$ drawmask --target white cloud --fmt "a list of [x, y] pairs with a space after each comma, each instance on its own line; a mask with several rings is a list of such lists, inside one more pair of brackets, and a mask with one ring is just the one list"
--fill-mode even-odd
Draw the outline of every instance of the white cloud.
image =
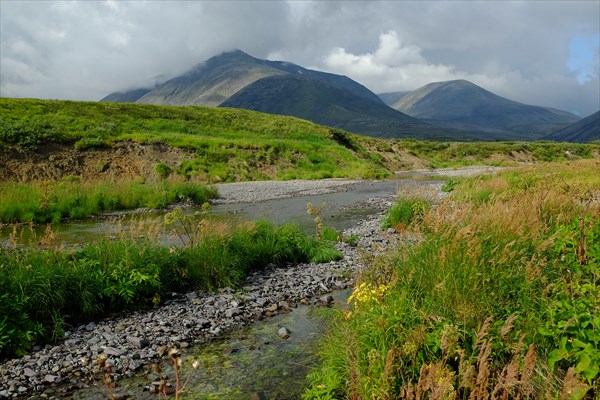
[[349, 76], [377, 92], [388, 91], [406, 91], [411, 90], [431, 82], [458, 79], [451, 66], [428, 63], [422, 54], [422, 49], [416, 45], [404, 45], [394, 30], [380, 34], [378, 46], [375, 51], [362, 54], [353, 54], [340, 47], [334, 49], [325, 58], [324, 63], [325, 69]]

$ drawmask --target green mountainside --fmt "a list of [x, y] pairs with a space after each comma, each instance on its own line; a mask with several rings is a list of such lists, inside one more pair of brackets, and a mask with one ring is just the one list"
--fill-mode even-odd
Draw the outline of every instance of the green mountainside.
[[396, 111], [380, 102], [373, 101], [369, 98], [354, 95], [348, 90], [333, 86], [322, 80], [303, 75], [279, 75], [261, 79], [246, 87], [221, 104], [222, 107], [241, 108], [282, 115], [291, 115], [312, 121], [320, 124], [332, 126], [352, 132], [374, 137], [394, 138], [443, 139], [456, 139], [459, 135], [453, 135], [441, 128], [425, 124], [418, 120]]
[[569, 126], [547, 136], [543, 139], [561, 142], [572, 142], [585, 143], [595, 141], [600, 141], [600, 111], [599, 111]]
[[[442, 127], [467, 131], [491, 134], [494, 139], [511, 140], [533, 140], [538, 139], [553, 131], [564, 127], [578, 121], [579, 117], [565, 111], [519, 103], [499, 96], [465, 80], [450, 81], [431, 83], [398, 98], [391, 106], [396, 109], [411, 116]], [[390, 93], [385, 98], [390, 99]]]
[[294, 116], [324, 125], [341, 128], [351, 132], [377, 137], [411, 138], [441, 140], [453, 140], [466, 139], [462, 134], [431, 126], [405, 115], [389, 107], [375, 94], [362, 85], [345, 76], [311, 70], [288, 62], [261, 60], [238, 50], [218, 55], [196, 66], [182, 75], [169, 80], [152, 89], [111, 94], [101, 101], [145, 103], [163, 105], [189, 105], [220, 106], [257, 110], [268, 113]]

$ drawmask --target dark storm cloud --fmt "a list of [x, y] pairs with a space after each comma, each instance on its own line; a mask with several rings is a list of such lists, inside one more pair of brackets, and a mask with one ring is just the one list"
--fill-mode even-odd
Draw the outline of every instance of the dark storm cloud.
[[[166, 76], [177, 74], [220, 52], [238, 48], [260, 58], [282, 59], [306, 66], [348, 75], [376, 92], [414, 89], [432, 81], [465, 78], [506, 97], [523, 102], [556, 107], [586, 115], [600, 109], [600, 90], [597, 41], [600, 29], [600, 4], [596, 1], [434, 1], [351, 2], [333, 1], [309, 2], [304, 1], [170, 2], [163, 1], [31, 2], [2, 0], [1, 7], [0, 91], [2, 96], [82, 99], [97, 100], [112, 91], [153, 84]], [[590, 48], [574, 49], [573, 43], [587, 44]]]

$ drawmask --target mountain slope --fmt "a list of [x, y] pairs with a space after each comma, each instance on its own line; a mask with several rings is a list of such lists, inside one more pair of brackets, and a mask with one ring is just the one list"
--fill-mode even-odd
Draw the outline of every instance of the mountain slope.
[[380, 101], [374, 101], [369, 98], [355, 95], [352, 91], [333, 86], [322, 80], [304, 75], [278, 75], [261, 79], [239, 91], [220, 105], [224, 107], [242, 108], [276, 114], [295, 116], [321, 124], [336, 127], [353, 132], [375, 137], [395, 138], [406, 137], [429, 139], [451, 138], [455, 136], [440, 128], [429, 125], [399, 112], [387, 106]]
[[311, 70], [288, 62], [261, 60], [237, 50], [213, 57], [203, 63], [197, 65], [184, 74], [164, 82], [135, 99], [129, 92], [113, 94], [105, 97], [104, 101], [129, 101], [161, 105], [199, 105], [243, 108], [270, 113], [293, 116], [330, 126], [342, 128], [352, 132], [379, 137], [408, 137], [426, 139], [460, 139], [460, 134], [450, 133], [442, 128], [431, 126], [389, 107], [375, 94], [362, 85], [345, 76]]
[[139, 89], [135, 89], [123, 92], [114, 92], [100, 100], [102, 102], [135, 102], [153, 89], [149, 89], [141, 88]]
[[571, 125], [543, 138], [543, 139], [561, 142], [572, 142], [585, 143], [593, 141], [600, 141], [600, 111], [599, 111]]
[[477, 132], [486, 132], [498, 134], [520, 135], [523, 139], [530, 140], [539, 138], [551, 131], [561, 128], [578, 121], [579, 117], [565, 111], [519, 103], [499, 96], [465, 80], [450, 81], [431, 83], [405, 95], [395, 102], [391, 107], [412, 116], [440, 126]]

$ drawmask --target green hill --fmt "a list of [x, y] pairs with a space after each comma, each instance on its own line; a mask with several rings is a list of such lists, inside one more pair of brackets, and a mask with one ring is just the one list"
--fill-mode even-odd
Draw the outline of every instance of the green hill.
[[[90, 157], [99, 152], [111, 153], [112, 148], [125, 141], [152, 144], [159, 143], [184, 150], [185, 154], [171, 166], [173, 173], [206, 182], [244, 180], [341, 177], [369, 178], [386, 176], [389, 172], [372, 158], [358, 143], [354, 135], [295, 118], [265, 114], [247, 110], [188, 106], [182, 107], [94, 102], [81, 102], [0, 98], [0, 156], [15, 153], [47, 153], [52, 151], [51, 143], [62, 143], [67, 148], [78, 152], [75, 158]], [[108, 172], [99, 167], [97, 179]], [[26, 157], [18, 156], [18, 163], [26, 162]], [[48, 157], [44, 156], [42, 161], [46, 162]]]
[[374, 101], [367, 97], [353, 95], [349, 90], [333, 86], [322, 80], [303, 75], [278, 75], [263, 78], [244, 88], [222, 103], [221, 107], [231, 107], [248, 109], [282, 115], [291, 115], [325, 125], [333, 126], [352, 132], [374, 137], [395, 138], [412, 138], [437, 140], [450, 139], [457, 139], [458, 135], [449, 134], [446, 130], [429, 125], [399, 112], [387, 106], [380, 101]]

